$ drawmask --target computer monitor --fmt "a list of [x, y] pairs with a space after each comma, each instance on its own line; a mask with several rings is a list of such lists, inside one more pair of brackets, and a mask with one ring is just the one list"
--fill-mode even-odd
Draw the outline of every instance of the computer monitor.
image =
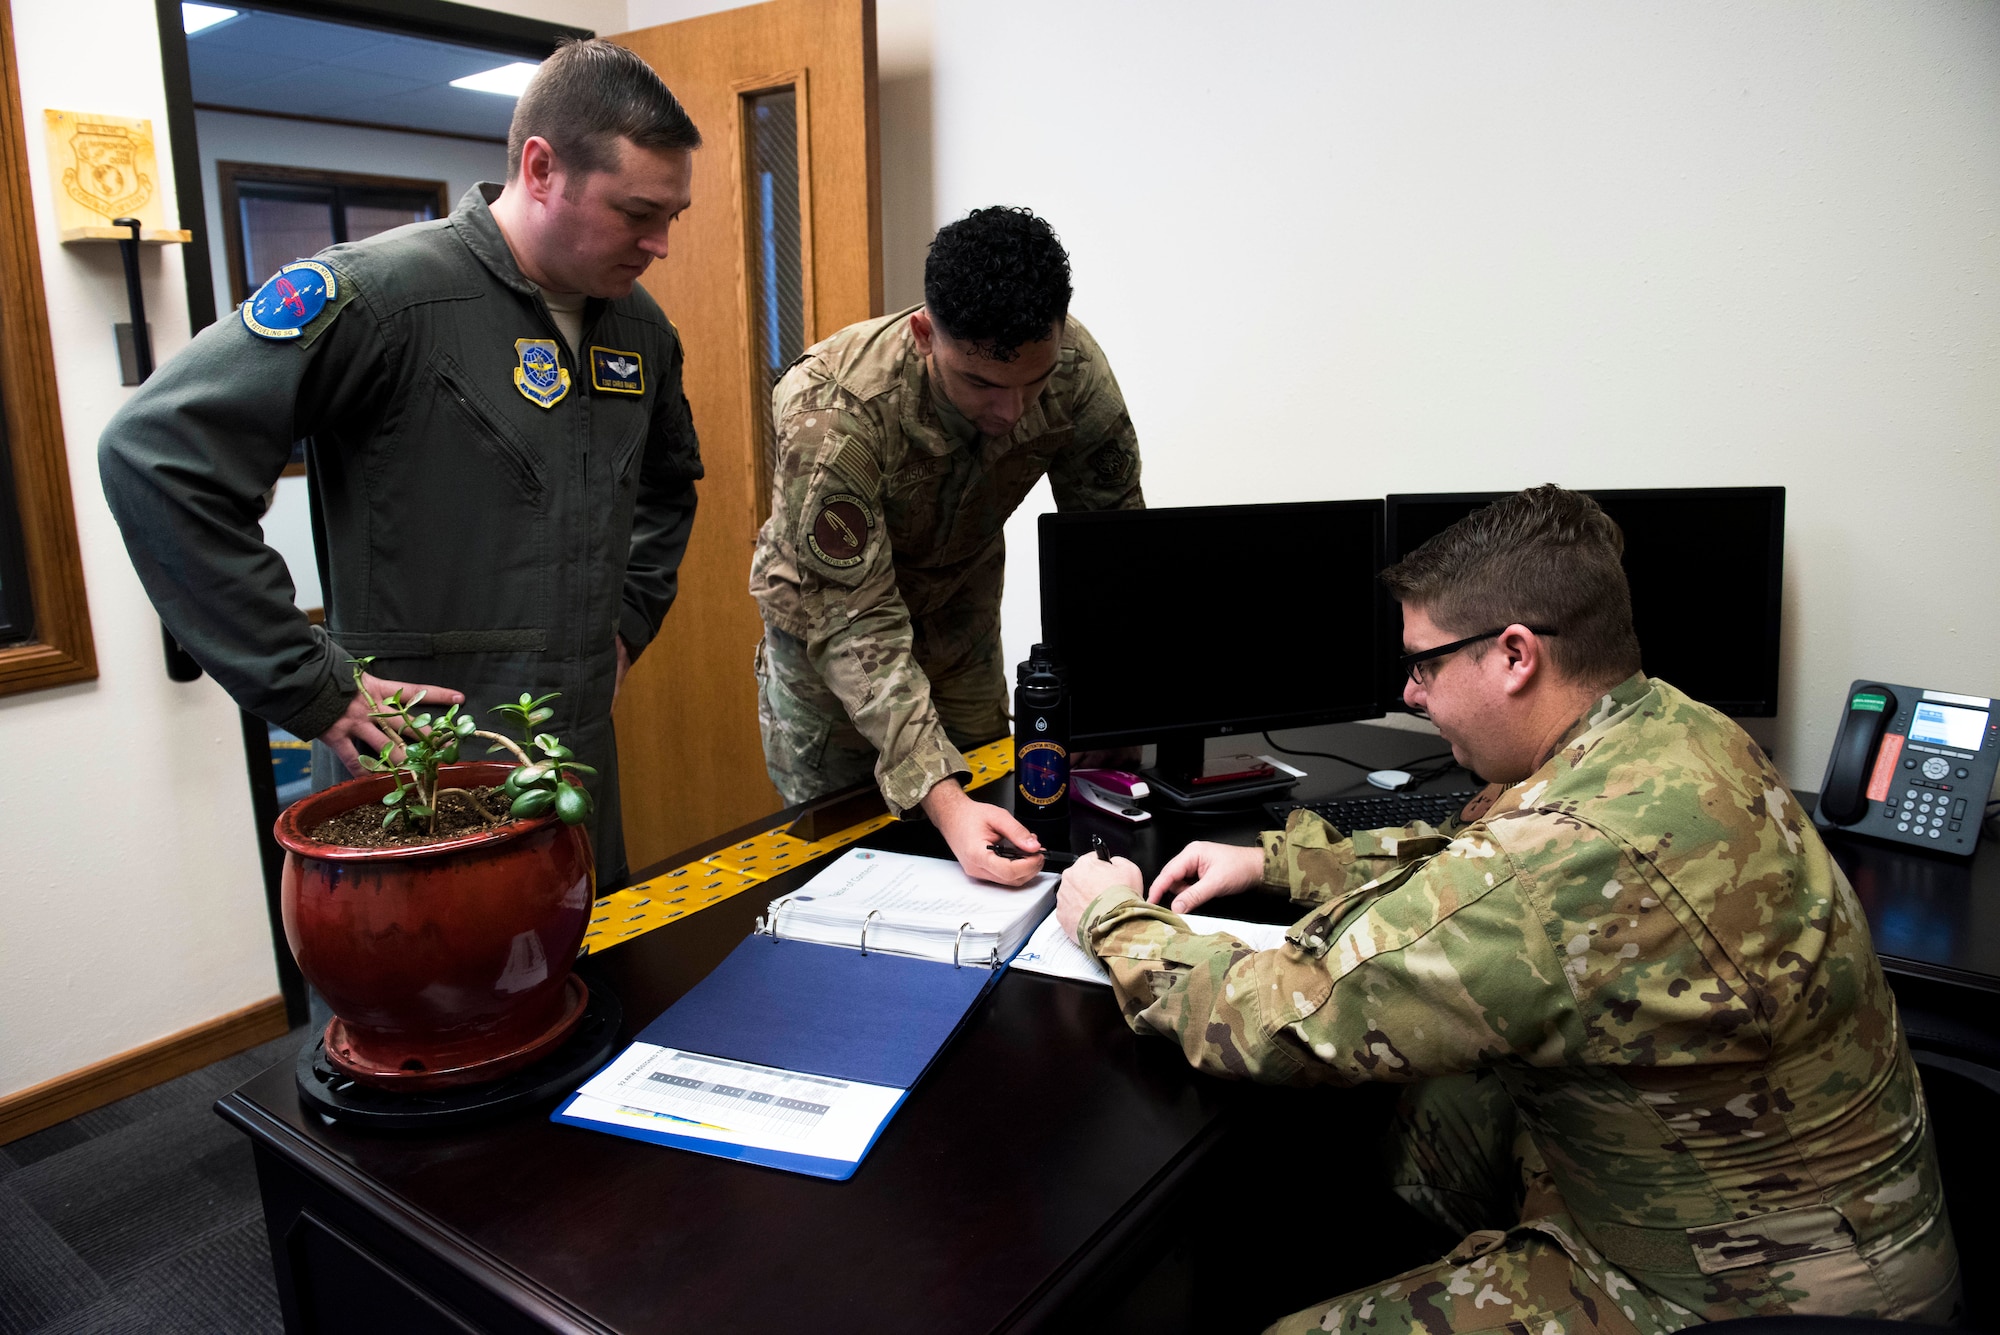
[[[1740, 717], [1771, 717], [1777, 713], [1785, 493], [1783, 486], [1588, 491], [1625, 534], [1624, 558], [1644, 669], [1724, 713]], [[1388, 563], [1397, 561], [1464, 516], [1500, 498], [1503, 492], [1388, 496], [1385, 516]], [[1388, 707], [1399, 707], [1403, 683], [1398, 663], [1400, 614], [1385, 598], [1381, 698]]]
[[1374, 579], [1381, 566], [1382, 504], [1376, 500], [1151, 509], [1044, 515], [1039, 524], [1042, 636], [1062, 661], [1070, 693], [1073, 748], [1159, 743], [1162, 774], [1200, 774], [1203, 737], [1379, 716], [1374, 665], [1380, 612]]

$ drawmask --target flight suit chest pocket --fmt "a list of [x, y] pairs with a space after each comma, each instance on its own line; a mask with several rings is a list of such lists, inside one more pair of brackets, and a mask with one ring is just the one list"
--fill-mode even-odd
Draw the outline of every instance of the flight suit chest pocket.
[[527, 500], [538, 505], [547, 490], [540, 457], [517, 428], [477, 388], [461, 366], [447, 352], [434, 352], [429, 365], [447, 411], [440, 418], [440, 424], [455, 423], [459, 431], [488, 457], [494, 460]]
[[612, 476], [621, 490], [628, 489], [635, 483], [639, 471], [637, 462], [643, 454], [643, 448], [650, 434], [651, 420], [637, 403], [618, 411], [611, 425], [611, 435], [614, 442], [611, 454]]

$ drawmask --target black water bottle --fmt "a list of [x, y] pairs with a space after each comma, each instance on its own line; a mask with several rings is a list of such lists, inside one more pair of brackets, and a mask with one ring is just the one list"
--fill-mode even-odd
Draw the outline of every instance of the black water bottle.
[[1059, 664], [1046, 644], [1035, 644], [1028, 660], [1018, 665], [1015, 699], [1015, 743], [1016, 813], [1021, 819], [1066, 819], [1069, 805], [1069, 764], [1070, 704]]

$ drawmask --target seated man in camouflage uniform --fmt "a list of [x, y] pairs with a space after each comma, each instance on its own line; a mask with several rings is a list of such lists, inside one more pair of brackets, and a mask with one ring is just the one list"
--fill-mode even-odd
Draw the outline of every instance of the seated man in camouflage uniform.
[[1384, 574], [1403, 607], [1409, 705], [1430, 715], [1462, 764], [1495, 783], [1449, 833], [1421, 826], [1342, 837], [1304, 811], [1256, 848], [1193, 844], [1161, 871], [1151, 897], [1185, 913], [1212, 898], [1268, 885], [1309, 909], [1278, 950], [1256, 953], [1230, 935], [1195, 935], [1176, 914], [1138, 897], [1138, 868], [1086, 858], [1067, 876], [1057, 910], [1082, 947], [1106, 963], [1133, 1029], [1173, 1037], [1202, 1070], [1275, 1083], [1410, 1081], [1390, 1165], [1399, 1194], [1465, 1237], [1442, 1261], [1282, 1319], [1273, 1330], [1662, 1332], [1721, 1317], [1802, 1311], [1945, 1321], [1956, 1311], [1959, 1273], [1918, 1077], [1854, 893], [1768, 760], [1733, 722], [1640, 671], [1617, 528], [1586, 496], [1542, 486], [1471, 515]]
[[1008, 685], [999, 640], [1005, 521], [1044, 475], [1065, 512], [1142, 506], [1136, 436], [1104, 353], [1067, 310], [1071, 292], [1068, 257], [1046, 222], [1024, 209], [981, 208], [939, 230], [927, 257], [924, 306], [848, 327], [807, 351], [776, 385], [772, 403], [779, 447], [770, 518], [760, 533], [749, 583], [767, 628], [757, 656], [760, 725], [769, 775], [787, 803], [803, 802], [873, 777], [892, 812], [923, 808], [968, 872], [999, 883], [1021, 884], [1041, 870], [1041, 857], [1005, 861], [987, 848], [1001, 837], [1034, 852], [1040, 843], [1003, 808], [970, 800], [960, 785], [971, 774], [961, 751], [1009, 732]]

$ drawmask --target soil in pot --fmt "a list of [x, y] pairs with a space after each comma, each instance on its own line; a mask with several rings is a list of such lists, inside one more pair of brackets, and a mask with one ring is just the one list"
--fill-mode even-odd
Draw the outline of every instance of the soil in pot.
[[390, 810], [373, 801], [354, 807], [316, 826], [309, 836], [320, 843], [353, 848], [393, 848], [422, 846], [513, 823], [508, 813], [510, 801], [499, 786], [471, 789], [448, 788], [441, 790], [435, 832], [411, 828], [406, 820], [384, 829], [383, 820]]

